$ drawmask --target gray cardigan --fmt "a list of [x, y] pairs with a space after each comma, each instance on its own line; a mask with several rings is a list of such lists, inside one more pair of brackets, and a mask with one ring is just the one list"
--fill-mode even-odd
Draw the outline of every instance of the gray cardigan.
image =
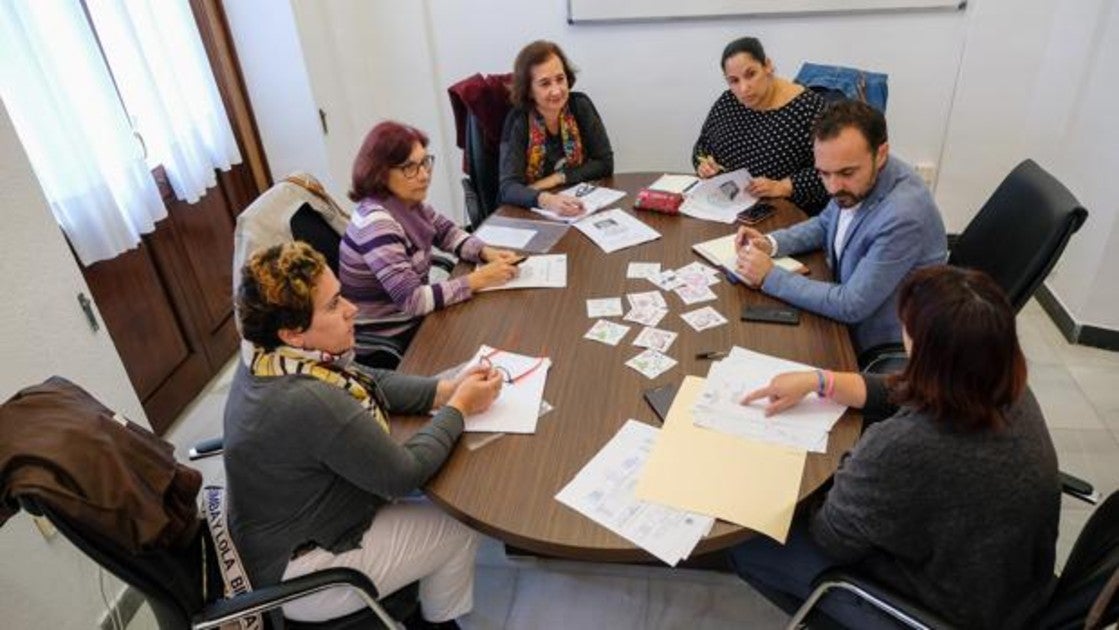
[[[531, 182], [526, 181], [527, 150], [529, 142], [528, 108], [519, 107], [511, 110], [506, 117], [500, 147], [500, 164], [499, 203], [527, 207], [536, 207], [540, 192], [530, 187]], [[585, 158], [579, 167], [564, 168], [567, 184], [571, 184], [608, 177], [613, 174], [613, 151], [603, 123], [591, 100], [584, 93], [572, 92], [569, 98], [569, 106], [579, 128], [584, 148]], [[549, 147], [542, 176], [548, 176], [553, 172], [555, 163], [563, 154], [558, 142]]]
[[[310, 542], [336, 553], [356, 548], [378, 509], [390, 500], [419, 488], [440, 468], [464, 428], [461, 413], [450, 407], [441, 408], [430, 423], [404, 444], [396, 444], [355, 399], [340, 388], [304, 375], [254, 377], [243, 364], [237, 368], [224, 414], [224, 454], [229, 502], [229, 530], [254, 585], [278, 584], [295, 547]], [[404, 375], [389, 371], [369, 370], [382, 390], [392, 412], [425, 413], [431, 409], [438, 380]]]
[[[1029, 390], [1008, 411], [1008, 427], [998, 432], [967, 433], [951, 430], [927, 415], [905, 408], [889, 419], [870, 427], [842, 463], [823, 505], [812, 520], [812, 535], [830, 556], [844, 563], [859, 563], [882, 581], [913, 596], [960, 627], [1022, 627], [1046, 600], [1053, 574], [1060, 503], [1056, 456], [1040, 408]], [[885, 398], [882, 380], [868, 376], [868, 408]]]

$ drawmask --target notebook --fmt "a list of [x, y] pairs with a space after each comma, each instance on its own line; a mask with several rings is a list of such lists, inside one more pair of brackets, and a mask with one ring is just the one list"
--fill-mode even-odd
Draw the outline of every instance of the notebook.
[[[731, 233], [725, 236], [695, 244], [692, 248], [695, 252], [725, 272], [732, 275], [740, 282], [744, 279], [736, 272], [736, 254], [734, 242], [735, 234]], [[790, 257], [781, 257], [773, 259], [775, 265], [791, 272], [805, 274], [809, 271], [807, 267], [797, 260]]]

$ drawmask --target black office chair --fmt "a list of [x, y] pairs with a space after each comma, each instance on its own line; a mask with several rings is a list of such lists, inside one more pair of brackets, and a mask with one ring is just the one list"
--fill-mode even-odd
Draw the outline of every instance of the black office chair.
[[480, 122], [473, 113], [468, 113], [466, 117], [465, 143], [464, 152], [466, 177], [462, 179], [466, 203], [466, 209], [471, 230], [477, 229], [487, 217], [498, 209], [499, 169], [499, 152], [486, 146]]
[[[1031, 627], [1065, 630], [1076, 628], [1100, 628], [1119, 620], [1119, 599], [1115, 590], [1119, 584], [1119, 492], [1115, 492], [1097, 508], [1078, 537], [1064, 569], [1056, 580], [1054, 589], [1040, 616], [1032, 621]], [[789, 628], [799, 628], [816, 605], [832, 590], [844, 590], [867, 602], [902, 624], [915, 628], [947, 628], [951, 627], [933, 611], [893, 591], [890, 587], [845, 569], [827, 571], [817, 578], [813, 592], [790, 621]]]
[[[1017, 313], [1029, 300], [1057, 262], [1072, 236], [1086, 221], [1088, 213], [1068, 189], [1032, 160], [1026, 159], [1009, 173], [961, 234], [953, 239], [947, 263], [951, 265], [981, 270], [991, 276], [1006, 292], [1012, 306]], [[878, 351], [874, 360], [868, 361], [864, 371], [872, 373], [888, 373], [902, 369], [905, 364], [904, 351], [899, 344]]]
[[82, 552], [117, 577], [139, 591], [150, 605], [161, 630], [175, 630], [215, 628], [242, 616], [267, 613], [294, 599], [333, 587], [347, 587], [355, 590], [368, 607], [336, 620], [318, 623], [291, 622], [270, 614], [265, 618], [274, 627], [280, 626], [295, 630], [348, 630], [362, 628], [396, 628], [393, 612], [401, 618], [411, 614], [416, 592], [393, 594], [392, 605], [397, 608], [391, 612], [379, 603], [377, 590], [367, 576], [355, 570], [342, 568], [321, 571], [222, 600], [223, 583], [219, 563], [206, 524], [202, 523], [195, 538], [187, 548], [177, 551], [161, 550], [133, 553], [107, 538], [64, 517], [33, 497], [23, 496], [20, 505], [31, 514], [48, 518], [61, 533]]

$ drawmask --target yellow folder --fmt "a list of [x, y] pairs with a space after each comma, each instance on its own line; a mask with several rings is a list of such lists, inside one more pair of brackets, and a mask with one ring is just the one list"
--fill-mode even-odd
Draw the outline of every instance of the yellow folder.
[[694, 425], [690, 411], [702, 388], [705, 379], [686, 375], [636, 487], [637, 498], [723, 519], [767, 535], [783, 544], [786, 539], [798, 497], [806, 455], [803, 450], [744, 439]]

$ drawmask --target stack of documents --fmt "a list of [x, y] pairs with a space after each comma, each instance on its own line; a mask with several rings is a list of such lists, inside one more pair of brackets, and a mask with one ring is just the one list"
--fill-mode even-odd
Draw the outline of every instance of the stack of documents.
[[712, 529], [714, 518], [638, 500], [634, 495], [634, 487], [657, 438], [658, 429], [631, 419], [616, 434], [555, 498], [561, 502], [649, 552], [670, 566], [689, 556], [701, 538]]
[[713, 363], [703, 388], [692, 409], [693, 418], [696, 425], [736, 436], [798, 448], [814, 452], [826, 452], [829, 431], [847, 408], [832, 401], [810, 394], [797, 405], [774, 416], [766, 417], [763, 412], [769, 401], [763, 399], [744, 406], [739, 401], [747, 394], [768, 385], [773, 377], [783, 372], [815, 369], [810, 366], [758, 353], [734, 346], [726, 359]]
[[767, 535], [780, 542], [785, 542], [799, 495], [806, 455], [803, 450], [729, 436], [696, 426], [692, 421], [690, 410], [704, 385], [704, 380], [694, 376], [685, 376], [635, 489], [637, 498], [676, 508], [723, 519]]
[[464, 431], [471, 432], [534, 433], [540, 412], [547, 375], [551, 362], [549, 358], [527, 356], [501, 350], [483, 345], [467, 364], [468, 368], [479, 365], [488, 365], [498, 370], [504, 381], [499, 396], [485, 412], [466, 417]]
[[752, 177], [746, 169], [738, 170], [718, 175], [702, 181], [688, 192], [680, 209], [681, 213], [697, 218], [730, 224], [735, 221], [738, 214], [758, 201], [746, 191]]
[[518, 267], [518, 276], [502, 285], [487, 287], [479, 290], [482, 292], [511, 289], [538, 288], [566, 288], [567, 270], [567, 254], [556, 254], [548, 255], [529, 256]]
[[573, 223], [608, 206], [625, 196], [625, 192], [620, 190], [612, 189], [587, 183], [583, 183], [564, 190], [559, 193], [577, 198], [583, 203], [584, 211], [578, 215], [566, 216], [543, 208], [531, 208], [531, 210], [550, 219], [567, 223]]
[[588, 236], [597, 245], [607, 253], [612, 252], [659, 238], [660, 234], [641, 221], [619, 209], [615, 208], [584, 219], [574, 224], [576, 228]]

